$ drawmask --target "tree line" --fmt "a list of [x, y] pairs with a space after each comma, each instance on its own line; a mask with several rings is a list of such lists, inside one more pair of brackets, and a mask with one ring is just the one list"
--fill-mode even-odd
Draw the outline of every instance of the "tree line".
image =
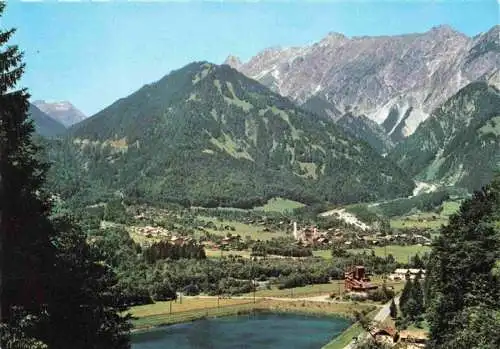
[[[413, 325], [420, 326], [424, 320], [428, 323], [430, 335], [426, 347], [432, 349], [495, 349], [500, 347], [500, 273], [500, 173], [497, 173], [491, 183], [475, 193], [463, 202], [458, 212], [450, 217], [449, 224], [441, 228], [439, 236], [434, 240], [430, 255], [411, 259], [415, 268], [426, 267], [426, 273], [424, 281], [418, 274], [412, 281], [409, 277], [400, 296], [399, 309], [393, 300], [390, 305], [390, 314], [400, 329]], [[384, 344], [369, 340], [358, 345], [357, 349], [376, 348], [387, 348]]]
[[[129, 337], [130, 324], [127, 317], [120, 314], [127, 309], [119, 304], [116, 292], [117, 277], [112, 268], [102, 263], [103, 256], [86, 241], [86, 236], [82, 230], [69, 216], [53, 213], [50, 194], [43, 189], [48, 166], [41, 158], [40, 148], [33, 141], [34, 125], [28, 119], [29, 95], [25, 89], [15, 89], [26, 67], [22, 62], [22, 54], [16, 45], [7, 45], [15, 31], [0, 29], [0, 347], [9, 349], [26, 348], [126, 348], [130, 348]], [[6, 2], [0, 2], [0, 17], [3, 13]]]

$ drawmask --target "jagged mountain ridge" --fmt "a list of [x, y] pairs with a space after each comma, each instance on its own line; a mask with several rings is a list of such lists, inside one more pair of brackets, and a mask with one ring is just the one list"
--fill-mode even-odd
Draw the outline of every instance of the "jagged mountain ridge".
[[[97, 114], [72, 127], [65, 143], [59, 146], [66, 152], [54, 154], [55, 176], [66, 171], [56, 168], [66, 159], [69, 167], [87, 183], [93, 183], [90, 191], [98, 192], [102, 187], [121, 191], [130, 196], [208, 206], [229, 205], [237, 206], [258, 204], [276, 195], [304, 202], [326, 201], [337, 202], [350, 202], [408, 195], [415, 185], [392, 162], [380, 156], [366, 144], [350, 138], [330, 120], [313, 120], [314, 116], [299, 108], [292, 102], [226, 65], [219, 66], [204, 62], [196, 62], [173, 72], [156, 82], [145, 86], [126, 98], [121, 99]], [[59, 193], [70, 193], [79, 190], [81, 181], [58, 178], [54, 190]], [[64, 155], [70, 153], [75, 162]]]
[[30, 103], [29, 106], [28, 113], [29, 119], [33, 120], [35, 128], [35, 132], [40, 135], [46, 137], [51, 137], [55, 136], [60, 135], [66, 132], [66, 127], [43, 112], [38, 108], [34, 105]]
[[427, 118], [431, 112], [468, 83], [486, 78], [500, 66], [500, 26], [496, 25], [487, 32], [471, 38], [446, 26], [436, 27], [425, 33], [393, 36], [363, 37], [349, 38], [339, 33], [332, 33], [319, 42], [309, 46], [266, 49], [242, 64], [237, 57], [231, 56], [227, 62], [248, 76], [259, 81], [273, 90], [302, 104], [314, 97], [319, 97], [329, 102], [342, 112], [348, 107], [357, 115], [364, 115], [380, 124], [390, 117], [391, 125], [387, 132], [397, 142], [413, 133], [419, 124]]
[[48, 115], [62, 124], [66, 127], [69, 127], [77, 123], [82, 121], [86, 118], [85, 114], [84, 114], [68, 101], [54, 102], [52, 103], [41, 100], [37, 100], [33, 102], [36, 107]]
[[423, 181], [439, 181], [447, 185], [453, 185], [475, 190], [491, 181], [494, 171], [500, 169], [500, 92], [496, 87], [485, 82], [474, 82], [463, 88], [432, 113], [431, 117], [421, 124], [413, 134], [395, 148], [389, 156], [407, 173]]

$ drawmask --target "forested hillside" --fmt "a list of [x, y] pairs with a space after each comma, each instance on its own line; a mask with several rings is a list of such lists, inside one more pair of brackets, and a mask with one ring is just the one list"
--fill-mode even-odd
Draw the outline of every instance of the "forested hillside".
[[94, 194], [119, 191], [129, 197], [151, 200], [179, 202], [188, 205], [248, 207], [261, 204], [271, 197], [279, 196], [307, 203], [319, 201], [350, 202], [388, 198], [410, 194], [414, 183], [390, 161], [379, 156], [371, 147], [348, 136], [329, 120], [321, 120], [298, 108], [291, 102], [226, 65], [220, 66], [197, 61], [122, 99], [95, 115], [70, 129], [68, 138], [53, 145], [50, 155], [55, 165], [51, 177], [54, 191], [65, 196], [78, 195], [81, 200], [95, 201]]
[[349, 111], [337, 120], [337, 125], [353, 137], [357, 138], [366, 142], [377, 151], [381, 154], [385, 154], [391, 150], [394, 146], [391, 140], [384, 131], [382, 127], [372, 120], [363, 115], [355, 115]]
[[424, 181], [442, 181], [448, 185], [454, 185], [466, 188], [470, 190], [477, 189], [491, 180], [494, 171], [500, 164], [500, 93], [498, 89], [483, 82], [476, 82], [468, 85], [451, 98], [439, 108], [433, 112], [431, 117], [419, 126], [415, 133], [394, 149], [390, 156], [408, 174]]
[[348, 134], [355, 138], [365, 141], [373, 148], [382, 154], [386, 153], [393, 148], [393, 144], [385, 129], [374, 121], [368, 118], [364, 115], [355, 115], [350, 111], [343, 113], [331, 103], [320, 97], [314, 96], [301, 105], [302, 108], [320, 117], [334, 120], [338, 126]]

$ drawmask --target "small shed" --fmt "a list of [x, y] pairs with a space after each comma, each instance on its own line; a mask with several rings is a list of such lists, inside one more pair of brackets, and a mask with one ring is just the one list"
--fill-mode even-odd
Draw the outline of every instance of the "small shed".
[[370, 332], [373, 337], [376, 341], [380, 343], [391, 344], [391, 345], [395, 343], [398, 339], [398, 335], [396, 329], [388, 327], [384, 328], [373, 328]]
[[407, 344], [411, 344], [415, 347], [417, 348], [421, 347], [424, 348], [426, 343], [427, 343], [428, 338], [428, 334], [426, 331], [422, 330], [404, 330], [399, 333], [399, 342], [401, 342]]

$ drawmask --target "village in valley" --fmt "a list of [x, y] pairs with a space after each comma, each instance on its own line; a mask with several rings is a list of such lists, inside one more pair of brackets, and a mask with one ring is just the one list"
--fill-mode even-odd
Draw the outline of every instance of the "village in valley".
[[[431, 230], [413, 229], [408, 229], [403, 232], [385, 233], [372, 229], [365, 225], [347, 225], [341, 228], [332, 228], [322, 229], [315, 225], [305, 224], [301, 225], [298, 221], [284, 220], [268, 225], [268, 220], [264, 217], [260, 219], [249, 219], [243, 220], [243, 224], [260, 226], [262, 233], [275, 234], [277, 238], [286, 236], [293, 239], [297, 245], [320, 249], [324, 249], [333, 246], [342, 246], [347, 249], [352, 248], [365, 248], [390, 245], [412, 245], [431, 246]], [[217, 225], [218, 221], [214, 219], [193, 228], [200, 234], [207, 233], [216, 230], [215, 239], [205, 238], [200, 239], [204, 246], [214, 249], [224, 248], [230, 245], [237, 245], [243, 242], [247, 236], [244, 232], [237, 231], [231, 223]], [[175, 232], [158, 225], [136, 225], [131, 228], [132, 234], [144, 242], [160, 240], [166, 240], [178, 245], [195, 242], [194, 237], [185, 233]], [[150, 221], [145, 214], [134, 215], [134, 219], [139, 222]]]
[[[181, 250], [202, 249], [208, 259], [215, 262], [248, 260], [252, 263], [279, 263], [285, 259], [304, 265], [324, 264], [338, 256], [351, 261], [341, 267], [338, 276], [309, 284], [283, 287], [281, 279], [269, 278], [249, 280], [239, 279], [233, 282], [250, 282], [252, 286], [248, 293], [235, 291], [209, 294], [205, 297], [217, 297], [218, 303], [249, 297], [260, 301], [275, 302], [289, 306], [298, 301], [309, 303], [313, 306], [327, 304], [333, 306], [347, 302], [355, 306], [359, 304], [371, 307], [372, 315], [384, 311], [384, 316], [380, 315], [371, 325], [369, 333], [377, 341], [393, 345], [405, 344], [408, 348], [421, 348], [425, 344], [427, 329], [414, 327], [399, 330], [394, 319], [388, 314], [389, 300], [399, 301], [399, 294], [408, 280], [424, 280], [426, 271], [418, 255], [423, 259], [429, 250], [433, 229], [380, 229], [378, 225], [372, 226], [351, 218], [348, 223], [333, 215], [317, 215], [317, 219], [295, 215], [290, 212], [238, 211], [223, 209], [160, 209], [143, 205], [139, 206], [122, 207], [122, 214], [127, 216], [127, 224], [103, 220], [100, 225], [101, 229], [124, 227], [132, 239], [144, 249], [153, 248], [158, 244], [166, 244]], [[199, 296], [188, 296], [185, 290], [178, 290], [178, 297], [183, 297], [186, 302]], [[386, 267], [374, 266], [373, 262], [383, 264], [390, 260]], [[368, 265], [358, 264], [368, 260]]]
[[306, 1], [262, 1], [257, 4], [197, 2], [173, 4], [166, 0], [144, 5], [129, 1], [51, 6], [50, 1], [0, 1], [0, 349], [466, 349], [500, 349], [500, 54], [498, 1], [417, 2], [404, 6], [395, 2], [327, 1], [320, 6]]

